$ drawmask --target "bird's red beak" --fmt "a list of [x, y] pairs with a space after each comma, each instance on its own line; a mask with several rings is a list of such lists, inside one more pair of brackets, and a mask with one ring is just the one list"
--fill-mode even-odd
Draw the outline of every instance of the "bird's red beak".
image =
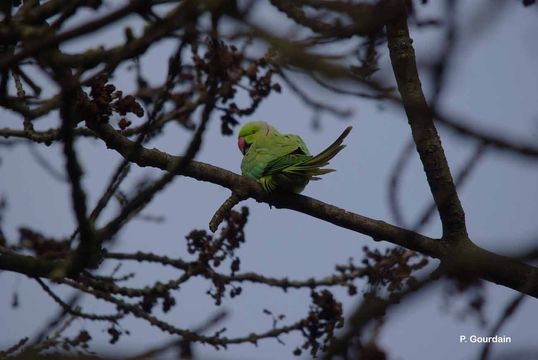
[[244, 137], [238, 137], [238, 146], [240, 150], [243, 155], [245, 154], [246, 146], [245, 140]]

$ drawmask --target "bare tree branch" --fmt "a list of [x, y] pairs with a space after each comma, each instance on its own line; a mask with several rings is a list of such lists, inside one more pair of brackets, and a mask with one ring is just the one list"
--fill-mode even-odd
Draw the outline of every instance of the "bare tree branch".
[[[516, 312], [523, 302], [525, 298], [525, 294], [517, 294], [506, 306], [504, 310], [495, 324], [489, 332], [489, 336], [493, 337], [493, 336], [497, 335], [502, 328], [507, 322]], [[482, 350], [480, 357], [481, 360], [487, 360], [491, 350], [492, 343], [486, 342]]]
[[465, 221], [465, 215], [459, 199], [441, 143], [440, 139], [434, 124], [432, 115], [422, 91], [417, 69], [414, 52], [407, 25], [406, 6], [403, 1], [399, 1], [399, 16], [393, 21], [387, 23], [387, 36], [392, 64], [399, 90], [419, 156], [423, 164], [427, 179], [443, 225], [443, 240], [454, 243], [465, 242], [468, 238]]
[[[538, 286], [528, 289], [527, 284], [538, 283], [533, 279], [538, 279], [538, 269], [513, 259], [494, 254], [478, 247], [470, 242], [456, 252], [454, 249], [446, 249], [441, 242], [395, 226], [359, 215], [302, 195], [278, 195], [270, 196], [252, 179], [239, 176], [231, 172], [203, 163], [193, 161], [183, 170], [182, 175], [217, 184], [232, 190], [237, 186], [244, 190], [247, 195], [259, 201], [268, 203], [278, 208], [286, 208], [298, 211], [345, 228], [370, 236], [378, 241], [385, 240], [418, 252], [450, 262], [457, 269], [518, 290], [527, 289], [527, 294], [538, 297]], [[100, 124], [93, 129], [106, 142], [107, 146], [117, 151], [124, 156], [131, 153], [133, 142], [122, 136], [107, 124]], [[136, 159], [131, 159], [142, 167], [147, 166], [156, 167], [164, 170], [169, 168], [171, 162], [176, 161], [175, 157], [154, 149], [150, 150], [142, 149]]]

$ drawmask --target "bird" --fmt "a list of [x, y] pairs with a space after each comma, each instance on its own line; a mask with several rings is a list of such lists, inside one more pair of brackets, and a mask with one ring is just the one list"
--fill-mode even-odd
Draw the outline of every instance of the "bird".
[[274, 127], [265, 121], [252, 121], [244, 124], [241, 128], [238, 135], [238, 146], [243, 156], [241, 164], [242, 175], [256, 179], [266, 192], [271, 193], [275, 191], [301, 193], [311, 180], [319, 180], [320, 176], [336, 170], [325, 168], [331, 159], [335, 156], [346, 146], [343, 141], [353, 128], [348, 126], [335, 141], [316, 156], [312, 156], [308, 148], [300, 136], [292, 134], [282, 134]]

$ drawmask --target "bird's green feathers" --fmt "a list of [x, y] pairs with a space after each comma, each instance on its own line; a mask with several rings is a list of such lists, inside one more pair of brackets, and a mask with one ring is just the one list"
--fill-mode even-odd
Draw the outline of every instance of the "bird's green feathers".
[[345, 147], [343, 141], [350, 131], [351, 127], [346, 128], [337, 140], [316, 156], [312, 156], [304, 142], [299, 136], [290, 134], [281, 134], [273, 126], [261, 121], [253, 121], [245, 124], [241, 129], [238, 136], [238, 145], [244, 155], [241, 165], [242, 174], [256, 179], [266, 191], [271, 192], [276, 190], [300, 193], [310, 180], [318, 180], [320, 175], [326, 174], [335, 170], [325, 168], [333, 157]]

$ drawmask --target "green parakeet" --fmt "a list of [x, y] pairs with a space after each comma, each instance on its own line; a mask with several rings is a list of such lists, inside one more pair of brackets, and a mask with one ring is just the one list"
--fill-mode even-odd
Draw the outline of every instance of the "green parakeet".
[[343, 141], [353, 127], [346, 128], [337, 140], [316, 156], [312, 156], [304, 142], [299, 136], [291, 134], [281, 134], [273, 127], [264, 121], [253, 121], [245, 124], [240, 130], [238, 137], [238, 147], [244, 156], [240, 166], [243, 175], [255, 178], [268, 193], [277, 190], [298, 193], [302, 192], [310, 180], [320, 180], [319, 176], [335, 170], [323, 168], [328, 165], [330, 160], [344, 148]]

